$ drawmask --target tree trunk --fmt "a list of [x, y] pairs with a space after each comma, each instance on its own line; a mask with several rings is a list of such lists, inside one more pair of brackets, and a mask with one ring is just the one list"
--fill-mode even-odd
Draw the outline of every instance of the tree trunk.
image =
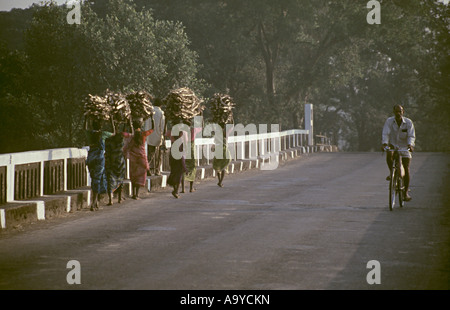
[[263, 57], [266, 67], [266, 92], [269, 105], [273, 107], [275, 103], [275, 84], [274, 77], [275, 65], [278, 55], [279, 44], [277, 40], [274, 44], [274, 48], [272, 48], [268, 39], [265, 33], [264, 26], [261, 21], [258, 26], [258, 33], [257, 40], [259, 44]]

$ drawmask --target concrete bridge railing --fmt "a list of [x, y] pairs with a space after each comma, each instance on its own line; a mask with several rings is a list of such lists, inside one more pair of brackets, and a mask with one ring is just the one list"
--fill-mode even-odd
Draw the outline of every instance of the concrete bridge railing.
[[64, 148], [60, 149], [55, 149], [5, 154], [0, 154], [0, 204], [6, 203], [11, 201], [28, 199], [45, 195], [49, 195], [61, 191], [78, 188], [86, 185], [86, 180], [87, 174], [85, 162], [87, 155], [87, 151], [82, 149], [74, 148]]
[[[85, 162], [88, 152], [87, 148], [62, 148], [46, 150], [6, 154], [0, 154], [0, 204], [17, 201], [31, 199], [60, 192], [90, 186], [90, 177]], [[233, 136], [229, 137], [229, 148], [234, 160], [240, 160], [261, 158], [277, 152], [300, 146], [307, 146], [309, 132], [305, 130], [286, 130], [288, 131], [249, 135]], [[213, 138], [202, 138], [195, 141], [197, 149], [197, 166], [206, 166], [211, 164], [212, 156], [206, 153], [214, 143]], [[168, 160], [169, 152], [165, 152], [162, 170], [169, 171]], [[170, 141], [166, 141], [166, 145], [170, 146]]]

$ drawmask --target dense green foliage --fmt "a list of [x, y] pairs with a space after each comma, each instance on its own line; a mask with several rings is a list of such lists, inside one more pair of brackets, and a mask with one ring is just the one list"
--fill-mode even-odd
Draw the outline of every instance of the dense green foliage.
[[281, 1], [263, 0], [107, 0], [101, 1], [85, 1], [81, 8], [81, 24], [69, 25], [65, 19], [69, 9], [49, 3], [42, 7], [0, 13], [0, 114], [0, 152], [7, 152], [84, 145], [81, 99], [89, 93], [101, 94], [107, 89], [124, 92], [144, 89], [162, 98], [174, 87], [190, 87], [206, 99], [216, 92], [228, 92], [236, 102], [235, 121], [241, 123], [279, 123], [282, 129], [303, 128], [303, 109], [305, 102], [314, 104], [315, 132], [328, 135], [345, 150], [367, 151], [379, 148], [381, 129], [386, 118], [392, 114], [392, 105], [399, 103], [405, 106], [405, 115], [414, 121], [417, 134], [417, 150], [450, 151], [450, 108], [448, 101], [450, 91], [449, 6], [433, 0], [401, 1], [381, 1], [381, 24], [367, 24], [366, 17], [371, 9], [366, 7], [367, 1], [285, 0]]
[[1, 152], [8, 152], [84, 145], [83, 116], [83, 99], [89, 94], [103, 95], [108, 90], [126, 93], [143, 90], [158, 96], [163, 96], [174, 87], [188, 86], [200, 92], [204, 89], [204, 83], [196, 79], [198, 69], [196, 53], [189, 48], [189, 40], [180, 22], [155, 20], [150, 11], [137, 10], [135, 5], [130, 1], [115, 0], [110, 2], [107, 9], [101, 16], [91, 9], [88, 2], [81, 7], [81, 24], [69, 24], [66, 19], [69, 9], [50, 2], [42, 6], [31, 7], [33, 11], [32, 19], [23, 33], [23, 49], [11, 51], [6, 45], [2, 44], [0, 53], [0, 69], [1, 83], [0, 106], [2, 117], [1, 134]]

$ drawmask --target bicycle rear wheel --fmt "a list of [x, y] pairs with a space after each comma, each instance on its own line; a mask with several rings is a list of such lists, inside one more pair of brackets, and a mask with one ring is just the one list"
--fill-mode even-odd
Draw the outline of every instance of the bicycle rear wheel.
[[395, 204], [396, 186], [396, 181], [397, 177], [396, 173], [392, 173], [391, 176], [391, 178], [389, 184], [389, 210], [392, 211]]

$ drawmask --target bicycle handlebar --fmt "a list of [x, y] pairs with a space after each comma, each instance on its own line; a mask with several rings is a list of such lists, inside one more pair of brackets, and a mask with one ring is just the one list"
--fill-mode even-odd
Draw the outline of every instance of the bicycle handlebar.
[[410, 147], [402, 148], [397, 148], [399, 147], [392, 148], [388, 146], [390, 145], [388, 145], [383, 148], [383, 151], [407, 151], [412, 152], [411, 148]]

